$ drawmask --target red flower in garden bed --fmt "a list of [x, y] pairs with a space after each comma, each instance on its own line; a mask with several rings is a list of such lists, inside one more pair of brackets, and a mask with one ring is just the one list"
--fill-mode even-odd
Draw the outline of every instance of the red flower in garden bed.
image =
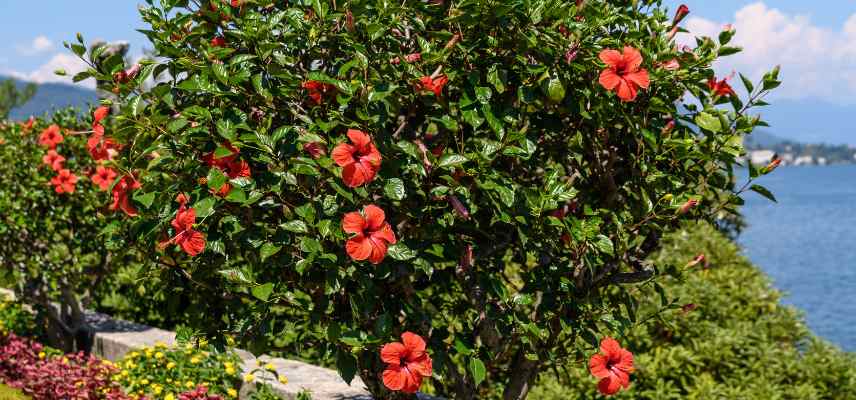
[[353, 129], [348, 129], [347, 136], [353, 144], [341, 143], [335, 147], [331, 154], [333, 160], [342, 168], [342, 178], [346, 185], [350, 187], [358, 187], [374, 179], [381, 165], [382, 157], [380, 153], [375, 145], [367, 134], [361, 131]]
[[[229, 155], [217, 156], [214, 151], [203, 155], [202, 159], [208, 166], [218, 168], [230, 179], [234, 179], [242, 177], [251, 177], [251, 170], [248, 162], [238, 158], [239, 154], [239, 150], [227, 140], [222, 146], [230, 151]], [[220, 196], [225, 196], [231, 191], [231, 184], [225, 183], [214, 193]]]
[[395, 244], [397, 240], [390, 224], [385, 221], [385, 212], [375, 205], [368, 205], [363, 208], [363, 213], [351, 212], [344, 215], [342, 222], [343, 231], [355, 235], [346, 242], [346, 251], [353, 260], [368, 260], [374, 264], [379, 264], [385, 257], [389, 244]]
[[75, 189], [75, 186], [79, 178], [70, 171], [71, 170], [65, 169], [61, 169], [55, 177], [50, 180], [51, 184], [54, 185], [55, 190], [57, 194], [69, 193], [73, 193]]
[[60, 128], [57, 124], [52, 124], [41, 133], [39, 139], [39, 144], [50, 149], [55, 149], [59, 143], [63, 142], [64, 138], [60, 132]]
[[605, 49], [598, 56], [608, 67], [602, 71], [599, 80], [600, 84], [606, 89], [610, 91], [615, 91], [619, 98], [624, 102], [629, 102], [635, 100], [637, 96], [639, 88], [649, 88], [650, 82], [647, 70], [640, 68], [643, 60], [640, 52], [636, 49], [628, 46], [624, 46], [623, 53], [613, 49]]
[[402, 342], [395, 342], [387, 344], [380, 350], [381, 360], [388, 365], [382, 375], [384, 385], [390, 390], [408, 393], [415, 393], [422, 384], [422, 379], [432, 375], [432, 361], [426, 350], [426, 344], [423, 338], [411, 332], [406, 332], [401, 335]]
[[99, 166], [96, 169], [96, 173], [92, 175], [91, 179], [94, 184], [99, 187], [101, 191], [107, 191], [115, 179], [118, 175], [115, 171], [110, 168]]
[[42, 159], [44, 164], [49, 165], [53, 171], [60, 171], [63, 167], [63, 163], [67, 160], [63, 156], [59, 154], [54, 150], [49, 150], [46, 155]]
[[630, 384], [629, 375], [634, 371], [633, 354], [627, 350], [622, 348], [618, 342], [610, 337], [606, 337], [601, 342], [600, 346], [601, 354], [596, 354], [591, 357], [589, 365], [591, 374], [597, 378], [601, 379], [598, 384], [598, 390], [605, 395], [612, 395], [618, 392], [621, 387], [628, 388]]

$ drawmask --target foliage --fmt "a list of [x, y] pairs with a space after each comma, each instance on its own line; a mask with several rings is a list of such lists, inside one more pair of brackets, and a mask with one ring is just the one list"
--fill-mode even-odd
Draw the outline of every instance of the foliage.
[[[780, 305], [782, 294], [771, 287], [769, 279], [741, 255], [738, 247], [708, 226], [691, 224], [666, 238], [663, 248], [653, 259], [656, 263], [684, 266], [699, 253], [703, 253], [707, 261], [687, 268], [682, 277], [663, 281], [664, 290], [683, 306], [631, 330], [625, 340], [633, 350], [639, 366], [632, 389], [616, 397], [626, 399], [781, 399], [785, 400], [848, 399], [856, 397], [856, 355], [842, 351], [811, 334], [794, 308]], [[533, 390], [532, 397], [539, 399], [598, 398], [593, 388], [593, 379], [574, 365], [569, 365], [558, 382], [551, 373]], [[650, 314], [663, 307], [657, 294], [647, 290], [639, 309], [641, 313]]]
[[237, 355], [231, 352], [218, 352], [211, 348], [202, 349], [191, 345], [178, 348], [169, 348], [164, 345], [157, 345], [128, 353], [124, 358], [116, 363], [121, 369], [114, 378], [128, 393], [140, 396], [161, 399], [171, 396], [176, 399], [183, 392], [192, 391], [201, 386], [212, 394], [218, 394], [228, 398], [236, 398], [241, 385], [241, 371], [240, 360]]
[[35, 95], [37, 87], [35, 83], [28, 83], [21, 88], [13, 79], [8, 79], [0, 82], [0, 121], [4, 120], [8, 117], [11, 110], [26, 103]]
[[[161, 281], [206, 300], [190, 323], [212, 338], [231, 332], [252, 349], [313, 347], [333, 356], [346, 381], [358, 374], [377, 398], [411, 397], [389, 392], [381, 383], [380, 348], [410, 330], [426, 338], [437, 374], [431, 384], [438, 394], [471, 400], [502, 386], [508, 399], [522, 399], [539, 373], [564, 360], [582, 360], [604, 335], [621, 335], [649, 316], [639, 311], [640, 292], [671, 270], [645, 260], [658, 246], [661, 235], [684, 220], [713, 219], [722, 211], [734, 213], [741, 201], [732, 189], [733, 167], [742, 151], [742, 137], [764, 122], [748, 113], [778, 82], [778, 68], [756, 83], [743, 79], [749, 97], [745, 102], [710, 68], [714, 60], [740, 51], [728, 45], [734, 31], [698, 40], [696, 49], [678, 48], [672, 40], [680, 18], [671, 21], [659, 1], [576, 1], [529, 0], [392, 3], [372, 0], [283, 2], [274, 0], [210, 1], [163, 0], [141, 9], [157, 60], [128, 67], [120, 57], [104, 57], [98, 46], [87, 54], [84, 39], [66, 45], [93, 67], [74, 78], [113, 82], [119, 111], [103, 122], [109, 138], [125, 145], [117, 158], [108, 162], [128, 179], [115, 187], [136, 211], [120, 229], [129, 244], [154, 255]], [[146, 91], [140, 85], [153, 77], [158, 83]]]
[[6, 299], [0, 293], [0, 336], [4, 336], [10, 333], [21, 335], [37, 335], [39, 331], [32, 314], [24, 309], [20, 303]]

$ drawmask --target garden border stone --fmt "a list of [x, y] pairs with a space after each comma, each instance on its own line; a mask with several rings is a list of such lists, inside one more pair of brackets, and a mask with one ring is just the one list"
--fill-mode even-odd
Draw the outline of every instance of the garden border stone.
[[[359, 377], [355, 377], [351, 385], [345, 383], [336, 371], [298, 361], [266, 356], [255, 357], [252, 353], [239, 349], [235, 349], [242, 360], [242, 369], [245, 374], [269, 363], [274, 365], [277, 373], [289, 379], [285, 385], [272, 378], [273, 374], [265, 372], [256, 372], [257, 379], [270, 384], [276, 394], [287, 400], [294, 400], [300, 392], [310, 391], [313, 400], [372, 400]], [[104, 314], [87, 311], [87, 321], [93, 328], [94, 337], [92, 353], [109, 361], [117, 361], [131, 351], [161, 343], [171, 346], [175, 344], [175, 332], [168, 331], [140, 324], [119, 320]], [[254, 388], [253, 384], [245, 384], [240, 393], [240, 399], [248, 399]], [[0, 294], [14, 299], [15, 295], [12, 291], [0, 288]], [[435, 398], [425, 395], [420, 395], [421, 400], [430, 400]]]

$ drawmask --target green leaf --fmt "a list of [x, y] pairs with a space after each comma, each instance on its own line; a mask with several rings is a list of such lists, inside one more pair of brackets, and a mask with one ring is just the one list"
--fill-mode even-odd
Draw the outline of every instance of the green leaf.
[[402, 261], [406, 261], [412, 259], [416, 257], [416, 253], [404, 244], [399, 242], [393, 245], [388, 248], [388, 255], [392, 258], [396, 260]]
[[507, 80], [507, 72], [503, 69], [498, 68], [498, 64], [494, 64], [494, 65], [490, 67], [487, 77], [489, 83], [490, 83], [496, 88], [497, 92], [501, 94], [506, 90], [505, 83]]
[[394, 200], [400, 201], [406, 197], [406, 192], [404, 183], [401, 179], [397, 178], [390, 178], [384, 187], [384, 192], [387, 198]]
[[486, 378], [486, 368], [483, 362], [479, 358], [471, 357], [469, 364], [469, 369], [472, 376], [474, 382], [476, 386], [480, 385]]
[[760, 185], [755, 184], [750, 187], [751, 188], [749, 189], [753, 191], [774, 202], [777, 202], [777, 200], [771, 191], [770, 191], [766, 188]]
[[224, 270], [221, 270], [217, 272], [225, 277], [224, 278], [233, 283], [246, 284], [252, 284], [253, 282], [245, 275], [243, 271], [236, 269], [228, 269]]
[[145, 193], [146, 194], [138, 193], [133, 196], [134, 200], [138, 202], [146, 208], [150, 208], [154, 200], [155, 196], [155, 192]]
[[298, 233], [304, 233], [308, 232], [308, 228], [305, 222], [298, 220], [294, 220], [279, 225], [284, 229], [291, 232]]
[[352, 382], [357, 372], [357, 360], [351, 353], [340, 349], [337, 353], [336, 367], [340, 375], [345, 382], [349, 384]]
[[592, 243], [599, 251], [608, 255], [614, 255], [614, 247], [613, 243], [607, 236], [603, 235], [598, 235]]
[[710, 114], [706, 112], [702, 112], [697, 115], [695, 119], [696, 124], [701, 128], [714, 133], [722, 131], [722, 126], [721, 122], [719, 118]]
[[269, 299], [273, 291], [273, 283], [267, 283], [265, 284], [253, 287], [251, 290], [252, 295], [258, 299], [265, 302]]
[[212, 190], [217, 191], [227, 182], [228, 178], [219, 168], [211, 168], [207, 176], [207, 183], [208, 187]]
[[196, 211], [197, 217], [202, 218], [208, 217], [214, 213], [213, 207], [217, 200], [213, 197], [205, 197], [207, 198], [201, 199], [194, 204], [193, 207]]
[[239, 187], [235, 186], [229, 192], [225, 199], [230, 202], [239, 203], [244, 203], [247, 199], [246, 193]]
[[281, 250], [282, 246], [275, 245], [271, 243], [266, 243], [261, 246], [260, 253], [261, 261], [264, 262], [268, 258], [276, 254]]
[[441, 168], [446, 168], [458, 165], [467, 162], [468, 160], [466, 157], [458, 154], [447, 154], [442, 156], [438, 162], [438, 166]]

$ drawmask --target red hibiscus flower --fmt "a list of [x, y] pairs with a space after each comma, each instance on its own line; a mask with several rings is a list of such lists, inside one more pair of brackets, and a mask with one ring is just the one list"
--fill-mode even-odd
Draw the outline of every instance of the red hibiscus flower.
[[633, 354], [629, 351], [620, 347], [620, 343], [609, 337], [605, 337], [601, 342], [600, 349], [602, 354], [596, 354], [591, 357], [589, 365], [591, 374], [597, 378], [601, 379], [598, 384], [598, 390], [605, 395], [612, 395], [618, 392], [621, 387], [628, 388], [630, 384], [629, 374], [634, 371], [633, 360]]
[[61, 169], [55, 177], [51, 179], [50, 183], [54, 185], [56, 193], [60, 194], [65, 193], [73, 193], [75, 189], [76, 182], [78, 181], [78, 177], [73, 174], [70, 170], [66, 169]]
[[309, 96], [315, 104], [321, 104], [325, 96], [334, 92], [335, 92], [336, 88], [334, 85], [320, 82], [320, 81], [311, 80], [303, 83], [301, 87], [307, 90]]
[[33, 116], [30, 116], [28, 120], [25, 122], [21, 122], [21, 126], [23, 130], [25, 133], [32, 129], [34, 125], [35, 120]]
[[51, 167], [51, 169], [55, 171], [59, 171], [63, 168], [63, 164], [66, 159], [61, 155], [60, 155], [54, 150], [49, 150], [45, 156], [43, 156], [43, 163]]
[[346, 243], [346, 251], [353, 260], [367, 260], [374, 264], [379, 264], [385, 257], [389, 244], [395, 244], [397, 240], [390, 224], [385, 221], [385, 212], [375, 205], [368, 205], [363, 208], [363, 213], [355, 212], [345, 214], [342, 221], [342, 227], [345, 232], [354, 235]]
[[358, 187], [374, 179], [381, 165], [382, 157], [380, 153], [375, 145], [367, 134], [361, 131], [353, 129], [348, 129], [347, 136], [353, 144], [341, 143], [334, 148], [331, 155], [336, 164], [343, 168], [342, 174], [342, 178], [346, 185], [350, 187]]
[[231, 4], [232, 7], [240, 7], [242, 2], [241, 0], [231, 0], [230, 4]]
[[715, 77], [711, 77], [708, 82], [708, 87], [715, 95], [723, 97], [734, 95], [736, 94], [731, 86], [727, 82], [729, 78], [726, 78], [718, 81]]
[[52, 124], [41, 133], [39, 139], [39, 144], [46, 147], [50, 149], [55, 149], [58, 143], [63, 142], [64, 138], [60, 132], [60, 128], [57, 124]]
[[600, 60], [607, 64], [607, 68], [602, 71], [599, 80], [600, 84], [606, 89], [610, 91], [615, 91], [620, 99], [624, 102], [634, 101], [637, 96], [639, 88], [647, 89], [650, 84], [648, 73], [646, 69], [640, 68], [643, 60], [639, 51], [629, 46], [625, 46], [622, 53], [613, 49], [605, 49], [599, 55]]
[[192, 228], [196, 222], [195, 208], [186, 208], [187, 197], [181, 193], [176, 199], [180, 205], [175, 218], [171, 223], [172, 227], [175, 229], [176, 235], [169, 241], [180, 246], [184, 252], [193, 257], [201, 253], [205, 247], [205, 240], [202, 234]]
[[406, 332], [401, 335], [402, 342], [395, 342], [384, 345], [380, 352], [381, 360], [388, 364], [382, 376], [385, 387], [393, 391], [401, 391], [407, 393], [415, 393], [422, 384], [422, 379], [432, 375], [432, 361], [426, 351], [426, 344], [422, 337], [411, 332]]
[[227, 45], [225, 38], [218, 36], [211, 39], [210, 43], [212, 47], [226, 47]]
[[227, 141], [222, 144], [222, 146], [230, 151], [230, 153], [226, 155], [217, 156], [214, 151], [203, 155], [202, 160], [207, 165], [211, 167], [216, 167], [222, 170], [227, 169], [228, 164], [234, 161], [237, 157], [239, 153], [239, 149], [234, 146], [231, 142]]
[[107, 191], [115, 179], [118, 175], [115, 171], [109, 168], [101, 166], [97, 166], [95, 174], [92, 175], [91, 179], [94, 184], [99, 187], [101, 191]]
[[[232, 152], [227, 155], [218, 157], [214, 152], [205, 154], [202, 159], [209, 166], [220, 169], [229, 179], [233, 179], [241, 177], [250, 177], [251, 173], [250, 166], [246, 161], [238, 159], [239, 151], [234, 145], [227, 141], [222, 145]], [[214, 193], [220, 196], [226, 196], [230, 191], [232, 187], [229, 183], [225, 183]]]
[[138, 211], [133, 205], [130, 197], [133, 191], [139, 189], [142, 185], [133, 176], [127, 175], [114, 185], [112, 192], [113, 201], [110, 207], [111, 210], [121, 209], [126, 215], [133, 217], [138, 215]]
[[423, 91], [428, 91], [433, 92], [436, 97], [442, 96], [442, 92], [444, 87], [448, 82], [448, 77], [444, 75], [440, 75], [439, 77], [433, 78], [429, 76], [424, 76], [419, 79], [417, 86], [418, 90]]
[[109, 113], [110, 112], [110, 108], [106, 106], [99, 106], [93, 113], [93, 126], [96, 125], [100, 125], [101, 121], [105, 119]]
[[[87, 139], [87, 150], [95, 161], [112, 160], [118, 153], [121, 148], [121, 146], [112, 139], [103, 135], [103, 126], [100, 132], [96, 129], [94, 133]], [[101, 125], [96, 125], [96, 127], [101, 127]]]

